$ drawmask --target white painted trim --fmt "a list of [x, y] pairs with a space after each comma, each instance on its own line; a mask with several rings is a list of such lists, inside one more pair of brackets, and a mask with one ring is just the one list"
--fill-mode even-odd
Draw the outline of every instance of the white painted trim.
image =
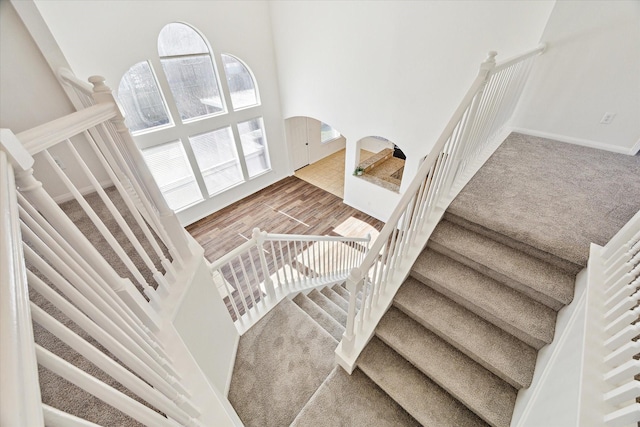
[[516, 127], [512, 131], [531, 136], [545, 138], [567, 143], [592, 148], [623, 154], [632, 155], [632, 150], [640, 150], [640, 141], [631, 149], [581, 138], [578, 138], [529, 129]]
[[628, 154], [634, 156], [640, 153], [640, 138], [639, 138], [635, 145], [630, 149]]
[[[538, 398], [541, 389], [541, 385], [546, 383], [552, 368], [556, 366], [556, 361], [567, 340], [571, 335], [570, 331], [578, 319], [580, 308], [586, 304], [586, 289], [577, 301], [574, 300], [568, 307], [571, 307], [572, 312], [559, 337], [554, 339], [550, 345], [551, 355], [545, 362], [539, 353], [534, 373], [541, 369], [543, 370], [537, 379], [534, 374], [534, 382], [529, 386], [533, 391], [531, 395], [525, 397], [522, 392], [530, 389], [522, 389], [518, 394], [518, 399], [527, 399], [525, 407], [521, 413], [518, 423], [513, 427], [525, 427], [533, 406], [537, 403]], [[579, 280], [587, 281], [586, 272], [587, 271], [583, 270], [578, 274], [576, 282]], [[545, 366], [538, 366], [542, 363]]]
[[[74, 200], [74, 196], [70, 193], [65, 193], [52, 198], [58, 204], [60, 204], [72, 200]], [[94, 186], [90, 185], [77, 189], [82, 195], [86, 195], [95, 192]], [[110, 187], [114, 185], [111, 180], [107, 179], [99, 182], [99, 183], [102, 188], [106, 188]]]
[[226, 382], [224, 392], [224, 396], [228, 399], [231, 383], [233, 373], [239, 345], [239, 341], [241, 337], [239, 333], [236, 337], [234, 344], [234, 348], [232, 358], [232, 363], [230, 363]]

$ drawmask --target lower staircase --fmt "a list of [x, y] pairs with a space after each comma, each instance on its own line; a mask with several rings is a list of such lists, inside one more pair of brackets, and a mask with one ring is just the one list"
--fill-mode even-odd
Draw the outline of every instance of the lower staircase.
[[[581, 267], [447, 213], [433, 233], [427, 247], [419, 257], [357, 363], [358, 368], [417, 422], [427, 426], [509, 426], [518, 390], [531, 384], [538, 350], [553, 341], [557, 311], [572, 301], [576, 273]], [[341, 285], [295, 296], [293, 301], [338, 341], [345, 328], [348, 293]], [[305, 425], [300, 419], [307, 412], [319, 412], [304, 408], [294, 424]], [[306, 406], [314, 406], [315, 394]], [[342, 420], [348, 425], [353, 425], [350, 420]]]

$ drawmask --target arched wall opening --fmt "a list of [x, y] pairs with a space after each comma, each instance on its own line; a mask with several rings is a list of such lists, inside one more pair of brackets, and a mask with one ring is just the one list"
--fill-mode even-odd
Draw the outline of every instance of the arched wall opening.
[[388, 139], [378, 136], [369, 136], [359, 140], [356, 144], [356, 156], [353, 174], [357, 177], [367, 181], [375, 185], [397, 193], [401, 192], [400, 191], [402, 179], [404, 173], [406, 157], [402, 149]]
[[345, 155], [346, 139], [339, 131], [328, 124], [314, 118], [302, 116], [297, 116], [285, 119], [285, 131], [295, 176], [339, 197], [344, 198]]

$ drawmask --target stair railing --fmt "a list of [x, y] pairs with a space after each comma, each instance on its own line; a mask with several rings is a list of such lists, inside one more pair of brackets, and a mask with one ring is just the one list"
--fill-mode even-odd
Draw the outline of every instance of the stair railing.
[[129, 193], [139, 212], [171, 251], [176, 262], [182, 266], [184, 259], [191, 257], [194, 250], [186, 233], [174, 212], [170, 209], [148, 167], [130, 132], [125, 124], [125, 119], [110, 88], [106, 85], [104, 77], [94, 76], [89, 78], [91, 85], [79, 79], [69, 70], [59, 69], [58, 74], [59, 81], [78, 111], [99, 104], [116, 106], [116, 114], [99, 129], [88, 129], [89, 136], [97, 141], [102, 141], [102, 145], [106, 148], [105, 155], [114, 174], [125, 190]]
[[611, 427], [636, 425], [640, 419], [640, 382], [636, 380], [640, 374], [640, 361], [637, 357], [640, 352], [640, 343], [637, 339], [640, 333], [640, 239], [640, 210], [603, 248], [592, 243], [589, 260], [584, 353], [581, 380], [579, 426], [604, 425]]
[[[393, 298], [444, 212], [455, 196], [504, 139], [506, 130], [536, 56], [544, 52], [545, 44], [498, 64], [495, 63], [496, 52], [492, 51], [481, 65], [478, 75], [429, 154], [422, 163], [389, 219], [360, 266], [352, 270], [347, 281], [350, 298], [346, 329], [336, 352], [337, 362], [349, 372], [353, 371], [358, 356], [371, 337], [378, 322], [391, 304]], [[358, 293], [362, 293], [362, 302], [359, 311], [356, 305]]]
[[[72, 115], [74, 120], [65, 118], [50, 125], [16, 136], [4, 128], [0, 134], [0, 210], [2, 214], [0, 233], [0, 305], [1, 351], [0, 413], [2, 425], [31, 426], [54, 425], [93, 425], [80, 418], [42, 403], [38, 378], [38, 364], [141, 423], [150, 426], [199, 425], [200, 410], [195, 406], [175, 367], [166, 345], [157, 335], [159, 321], [156, 314], [128, 279], [122, 279], [60, 209], [32, 175], [34, 159], [27, 148], [42, 153], [51, 166], [56, 165], [47, 150], [51, 142], [59, 138], [66, 142], [73, 132], [85, 132], [88, 127], [112, 117], [114, 111], [107, 106], [97, 105]], [[115, 382], [101, 380], [35, 341], [32, 320], [88, 360], [114, 380], [131, 391], [139, 400], [133, 399], [117, 389]], [[164, 338], [172, 334], [164, 327]], [[71, 123], [82, 123], [79, 129]], [[76, 325], [71, 330], [69, 320]], [[153, 299], [153, 291], [146, 294]]]
[[349, 272], [362, 262], [368, 250], [371, 237], [353, 237], [271, 234], [255, 228], [249, 240], [211, 264], [210, 268], [214, 282], [222, 297], [240, 334], [244, 333], [281, 300], [288, 295], [313, 288], [344, 282]]

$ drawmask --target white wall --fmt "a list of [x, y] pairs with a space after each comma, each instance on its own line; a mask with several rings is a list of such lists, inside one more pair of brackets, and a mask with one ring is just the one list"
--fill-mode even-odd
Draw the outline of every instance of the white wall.
[[220, 296], [216, 287], [212, 286], [210, 273], [204, 262], [200, 262], [194, 274], [192, 283], [181, 301], [173, 322], [176, 329], [196, 361], [211, 383], [221, 395], [226, 396], [227, 391], [235, 361], [239, 335]]
[[528, 388], [519, 391], [514, 410], [511, 426], [516, 427], [578, 427], [578, 421], [582, 364], [585, 330], [586, 301], [588, 281], [587, 270], [583, 269], [577, 276], [574, 298], [571, 304], [561, 309], [558, 314], [554, 338], [553, 342], [539, 351], [532, 383]]
[[1, 0], [0, 6], [0, 127], [11, 129], [15, 134], [70, 113], [74, 110], [71, 104], [32, 38], [9, 1]]
[[384, 141], [377, 138], [371, 137], [364, 137], [359, 142], [360, 149], [372, 152], [377, 153], [384, 149], [389, 148], [393, 149], [393, 143], [389, 141]]
[[[634, 145], [640, 143], [640, 2], [636, 1], [557, 1], [541, 40], [548, 43], [548, 50], [539, 58], [531, 76], [531, 80], [520, 107], [516, 125], [527, 133], [629, 154]], [[599, 124], [605, 112], [615, 112], [616, 116], [610, 125]], [[634, 152], [640, 149], [640, 145], [636, 145]]]
[[[477, 73], [478, 66], [489, 50], [497, 50], [503, 59], [537, 45], [554, 2], [494, 1], [363, 2], [347, 1], [334, 2], [318, 1], [275, 1], [270, 3], [284, 117], [302, 116], [319, 117], [341, 131], [349, 144], [369, 135], [382, 135], [400, 146], [408, 157], [406, 176], [411, 178], [417, 169], [418, 159], [427, 154]], [[369, 193], [355, 186], [356, 179], [346, 173], [345, 202], [357, 207], [366, 206]], [[347, 170], [355, 165], [354, 152], [347, 154]], [[391, 202], [389, 195], [375, 202], [385, 206]], [[404, 186], [411, 180], [403, 180]]]
[[[61, 87], [43, 55], [11, 3], [5, 0], [1, 0], [0, 8], [0, 127], [10, 129], [16, 134], [69, 114], [75, 110]], [[43, 183], [45, 189], [58, 201], [70, 200], [71, 195], [41, 156], [35, 155], [34, 176]], [[62, 147], [54, 147], [49, 151], [67, 167], [65, 171], [74, 183], [82, 190], [86, 190], [89, 183], [84, 175], [78, 167], [71, 167], [74, 163], [72, 154]], [[107, 175], [98, 162], [90, 148], [87, 147], [83, 138], [74, 139], [74, 145], [87, 161], [99, 181], [106, 184], [110, 182]]]
[[192, 222], [206, 215], [289, 175], [292, 171], [286, 147], [280, 103], [268, 4], [262, 1], [231, 2], [165, 1], [153, 4], [147, 1], [55, 1], [37, 0], [36, 5], [75, 74], [82, 78], [97, 74], [106, 76], [107, 84], [116, 89], [121, 77], [133, 64], [157, 55], [157, 37], [160, 30], [169, 22], [184, 22], [195, 27], [207, 38], [218, 61], [220, 53], [229, 53], [242, 59], [253, 71], [259, 87], [263, 108], [263, 116], [268, 140], [272, 171], [255, 178], [196, 207], [178, 215], [183, 224]]

